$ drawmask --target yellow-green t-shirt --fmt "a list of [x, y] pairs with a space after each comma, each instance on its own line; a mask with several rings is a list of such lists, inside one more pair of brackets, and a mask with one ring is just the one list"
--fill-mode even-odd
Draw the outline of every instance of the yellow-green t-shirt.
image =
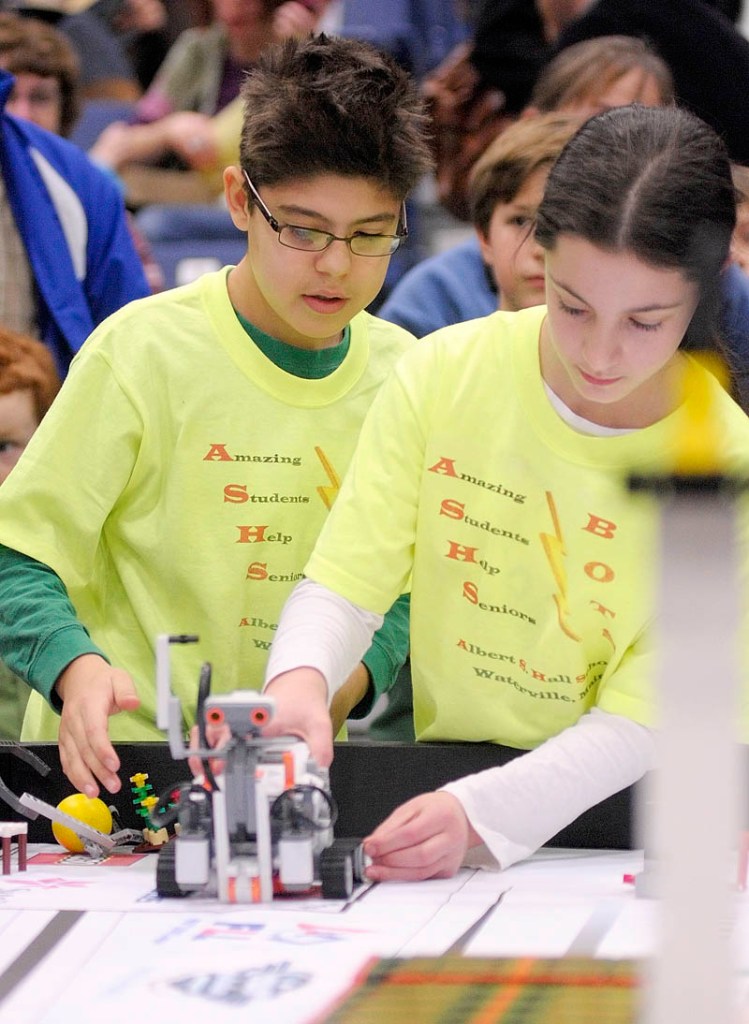
[[[670, 467], [682, 410], [651, 426], [625, 435], [600, 437], [577, 432], [558, 416], [545, 391], [539, 368], [538, 342], [545, 306], [514, 313], [499, 313], [434, 333], [405, 355], [379, 394], [367, 418], [343, 490], [308, 563], [305, 574], [370, 611], [385, 612], [411, 575], [411, 663], [416, 737], [422, 740], [490, 741], [531, 749], [572, 724], [593, 705], [644, 723], [651, 722], [651, 645], [648, 628], [653, 614], [657, 540], [657, 502], [628, 493], [629, 471]], [[710, 376], [728, 459], [745, 467], [749, 459], [749, 419]]]
[[[0, 494], [0, 542], [50, 566], [64, 582], [79, 617], [113, 665], [125, 668], [133, 677], [143, 704], [136, 713], [115, 715], [109, 722], [112, 740], [164, 739], [155, 724], [154, 641], [159, 632], [196, 633], [202, 642], [173, 651], [173, 688], [184, 704], [187, 724], [193, 713], [201, 662], [213, 663], [213, 692], [258, 687], [283, 601], [298, 578], [340, 485], [369, 405], [396, 358], [414, 341], [404, 330], [362, 312], [351, 321], [349, 351], [336, 371], [319, 380], [300, 379], [276, 367], [248, 338], [228, 298], [225, 270], [181, 288], [132, 303], [97, 328], [74, 361], [62, 391]], [[37, 693], [32, 695], [24, 726], [24, 739], [55, 738], [58, 718]]]

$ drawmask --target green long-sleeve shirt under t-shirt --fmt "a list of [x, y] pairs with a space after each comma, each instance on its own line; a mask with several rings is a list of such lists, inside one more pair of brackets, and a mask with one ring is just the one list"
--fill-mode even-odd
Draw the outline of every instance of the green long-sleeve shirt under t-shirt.
[[[59, 711], [60, 705], [53, 687], [62, 670], [77, 657], [90, 653], [97, 654], [108, 660], [106, 655], [91, 639], [85, 627], [78, 619], [62, 582], [49, 567], [0, 544], [0, 592], [4, 594], [0, 619], [0, 648], [3, 652], [3, 661], [19, 678], [15, 680], [0, 662], [0, 738], [17, 739], [21, 715], [27, 696], [25, 681]], [[376, 697], [389, 691], [408, 653], [409, 619], [409, 595], [405, 594], [394, 604], [362, 660], [370, 675], [372, 689], [364, 701], [354, 710], [352, 717], [362, 717], [368, 713]], [[23, 700], [17, 691], [22, 686]]]
[[[65, 572], [57, 573], [55, 561], [56, 553], [50, 545], [16, 544], [0, 549], [0, 650], [7, 666], [25, 679], [54, 707], [53, 685], [60, 673], [80, 654], [93, 652], [111, 658], [114, 663], [129, 669], [127, 658], [111, 648], [111, 640], [101, 641], [93, 628], [90, 637], [86, 627], [91, 625], [88, 608], [82, 609], [80, 621], [76, 611], [79, 599], [75, 581], [72, 596], [61, 578], [69, 579]], [[357, 408], [361, 409], [360, 423], [364, 415], [361, 379], [372, 376], [367, 385], [372, 395], [393, 359], [410, 342], [407, 335], [390, 336], [392, 328], [364, 314], [355, 318], [356, 329], [347, 328], [339, 345], [314, 352], [294, 348], [262, 334], [246, 322], [241, 322], [229, 306], [246, 348], [248, 333], [254, 342], [252, 360], [263, 360], [269, 377], [275, 371], [274, 385], [281, 379], [292, 392], [300, 386], [291, 383], [293, 378], [305, 378], [313, 389], [330, 387], [331, 380], [344, 376], [345, 386], [329, 400], [326, 390], [321, 391], [324, 401], [335, 406], [343, 399], [352, 402], [345, 389], [355, 392], [358, 386]], [[357, 711], [361, 714], [366, 714], [375, 695], [388, 690], [408, 652], [408, 597], [405, 596], [389, 613], [371, 648], [363, 660], [371, 676], [372, 684], [370, 696]], [[275, 435], [275, 422], [261, 421], [259, 437], [257, 424], [251, 424], [254, 409], [248, 404], [246, 416], [249, 425], [246, 432], [252, 435], [246, 450], [266, 454], [252, 458], [268, 460], [267, 452], [274, 450], [274, 458], [281, 458], [275, 453], [283, 451], [285, 435], [280, 421]], [[149, 685], [153, 679], [153, 665], [133, 673], [138, 692], [148, 694], [149, 723], [141, 718], [136, 729], [134, 721], [122, 736], [116, 736], [113, 728], [113, 738], [158, 738], [153, 720], [153, 698], [149, 696]], [[205, 431], [206, 446], [199, 450], [197, 473], [205, 473], [206, 452], [212, 452], [211, 445], [216, 445], [215, 451], [226, 451], [222, 446], [226, 439], [223, 435], [221, 413], [219, 409], [211, 420], [215, 424]], [[221, 314], [226, 313], [225, 285], [215, 280], [219, 275], [206, 275], [213, 279], [202, 286], [197, 284], [194, 290], [202, 298], [216, 299], [224, 304]], [[245, 512], [245, 519], [237, 518], [238, 523], [249, 522], [251, 528], [256, 519], [262, 525], [280, 511], [277, 507], [259, 509], [250, 503], [251, 519]], [[175, 619], [169, 628], [174, 632], [193, 631], [200, 632], [201, 623], [183, 623], [179, 617], [179, 596], [175, 595]], [[221, 677], [214, 670], [214, 689], [226, 689], [241, 685], [249, 688], [260, 683], [253, 676], [245, 682], [230, 681], [230, 685], [221, 685]], [[263, 619], [263, 605], [250, 601], [246, 614], [250, 623]], [[29, 717], [24, 738], [49, 738], [49, 726], [28, 730]], [[330, 480], [326, 472], [325, 453], [322, 453], [318, 474], [320, 478], [319, 493]], [[352, 419], [350, 410], [341, 413], [341, 434], [347, 435], [351, 432]], [[208, 405], [211, 400], [210, 369], [207, 369], [201, 386], [206, 391], [205, 400]], [[387, 357], [374, 358], [374, 354], [383, 340], [390, 343]], [[247, 473], [247, 467], [241, 464], [234, 469], [238, 478], [234, 486], [242, 489], [244, 481], [239, 478]], [[243, 418], [239, 418], [239, 431], [236, 417], [231, 430], [233, 439], [241, 435]], [[149, 538], [143, 534], [143, 562], [148, 559]], [[183, 701], [186, 716], [191, 716], [193, 709], [189, 695]], [[98, 392], [90, 389], [77, 395], [79, 403], [92, 395]], [[60, 531], [61, 547], [70, 542], [66, 531]], [[263, 559], [274, 549], [267, 543], [261, 548]], [[110, 369], [96, 368], [97, 383], [102, 380], [101, 373], [107, 374]], [[123, 382], [116, 378], [114, 387], [121, 393], [125, 388]], [[375, 361], [379, 369], [373, 374], [366, 358]], [[156, 633], [165, 631], [156, 626], [148, 638], [152, 644]], [[51, 518], [53, 505], [48, 504], [42, 515]], [[320, 433], [327, 444], [326, 430], [331, 430], [328, 421]], [[253, 545], [247, 554], [256, 558], [259, 546]], [[44, 451], [36, 451], [35, 470], [39, 468], [39, 460]], [[351, 359], [355, 360], [356, 373], [349, 371]], [[238, 494], [227, 490], [228, 484], [221, 480], [224, 493]], [[337, 460], [335, 470], [342, 471], [346, 467]], [[74, 388], [74, 381], [70, 379], [64, 390]], [[115, 465], [116, 456], [113, 451], [113, 472], [117, 472]], [[316, 411], [316, 417], [325, 420], [325, 415]], [[301, 508], [296, 515], [306, 515], [306, 510]], [[358, 427], [351, 440], [351, 448], [358, 432]], [[293, 403], [287, 415], [294, 416]], [[221, 511], [221, 491], [219, 487], [219, 511]], [[264, 615], [271, 624], [273, 614]], [[265, 593], [255, 588], [250, 594]], [[137, 354], [130, 352], [129, 359], [135, 359]], [[118, 716], [118, 725], [127, 716]], [[170, 378], [164, 386], [169, 387], [173, 384]], [[229, 322], [223, 321], [224, 334]], [[34, 476], [30, 474], [29, 481], [34, 485]], [[68, 553], [64, 551], [63, 559], [69, 558]], [[186, 552], [184, 557], [191, 557], [191, 552]], [[236, 330], [233, 345], [237, 343]], [[86, 373], [82, 368], [80, 378]], [[251, 561], [250, 568], [258, 562]], [[212, 469], [209, 460], [208, 473]], [[367, 351], [371, 337], [371, 348]], [[389, 335], [383, 339], [380, 334]], [[258, 517], [262, 513], [262, 523]], [[74, 368], [73, 379], [77, 372]]]

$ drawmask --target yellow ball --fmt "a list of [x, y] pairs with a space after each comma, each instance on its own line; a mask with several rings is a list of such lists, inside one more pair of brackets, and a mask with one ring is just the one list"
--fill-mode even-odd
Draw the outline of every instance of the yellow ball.
[[[63, 799], [57, 806], [58, 810], [106, 834], [110, 834], [112, 827], [112, 815], [106, 804], [100, 798], [92, 798], [80, 793], [75, 793]], [[83, 852], [85, 848], [82, 839], [71, 829], [53, 821], [52, 830], [55, 838], [59, 844], [74, 853]]]

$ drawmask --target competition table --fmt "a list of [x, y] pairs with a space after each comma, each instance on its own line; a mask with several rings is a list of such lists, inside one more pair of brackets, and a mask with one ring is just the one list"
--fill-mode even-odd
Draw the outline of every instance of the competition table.
[[[457, 743], [408, 744], [360, 741], [335, 743], [335, 754], [330, 774], [332, 792], [338, 806], [337, 835], [363, 838], [403, 801], [465, 775], [505, 763], [523, 752], [493, 744]], [[597, 849], [631, 849], [634, 843], [632, 790], [626, 789], [589, 810], [550, 841], [551, 846]], [[157, 795], [190, 776], [186, 762], [174, 762], [165, 743], [136, 743], [117, 745], [121, 766], [122, 789], [117, 795], [100, 794], [109, 803], [116, 805], [125, 825], [139, 826], [139, 820], [133, 815], [128, 779], [137, 772], [146, 772]], [[24, 745], [52, 768], [46, 779], [0, 745], [0, 777], [16, 795], [27, 791], [54, 805], [73, 790], [62, 772], [56, 743]], [[40, 819], [29, 824], [29, 841], [49, 841], [49, 823]], [[0, 802], [0, 820], [18, 817], [4, 812]]]
[[[252, 1020], [253, 1024], [300, 1024], [397, 1019], [442, 1020], [440, 1007], [421, 1016], [394, 1008], [368, 1018], [364, 1008], [339, 1003], [377, 963], [379, 970], [417, 958], [520, 958], [518, 968], [510, 967], [515, 1001], [527, 998], [536, 1008], [536, 1016], [506, 1017], [465, 1009], [466, 991], [476, 1000], [476, 985], [448, 994], [464, 1008], [449, 1018], [465, 1024], [480, 1020], [562, 1021], [563, 1016], [543, 1017], [529, 985], [517, 986], [518, 977], [527, 978], [531, 958], [599, 958], [596, 977], [605, 962], [619, 962], [611, 983], [619, 1020], [632, 1020], [633, 993], [626, 989], [638, 959], [654, 949], [653, 900], [637, 900], [625, 877], [642, 869], [642, 855], [632, 848], [632, 792], [624, 791], [583, 815], [534, 858], [501, 873], [463, 869], [455, 879], [365, 887], [347, 902], [284, 898], [269, 905], [229, 906], [205, 899], [159, 900], [154, 891], [154, 857], [110, 858], [100, 863], [69, 857], [51, 844], [47, 820], [30, 821], [30, 869], [0, 878], [0, 1022], [58, 1024], [69, 1021], [114, 1024], [139, 1018], [164, 1022], [209, 1018], [213, 1023]], [[354, 741], [338, 745], [330, 778], [339, 808], [338, 836], [364, 836], [401, 801], [456, 777], [504, 762], [518, 753], [491, 745], [453, 744], [405, 745]], [[122, 792], [112, 799], [125, 826], [137, 826], [128, 777], [146, 771], [157, 794], [186, 777], [186, 764], [173, 762], [164, 744], [120, 745]], [[30, 792], [53, 805], [70, 792], [53, 744], [29, 747], [53, 768], [46, 780], [7, 752], [0, 752], [0, 776], [15, 793]], [[604, 1020], [594, 1007], [591, 1017], [577, 1008], [574, 1024]]]

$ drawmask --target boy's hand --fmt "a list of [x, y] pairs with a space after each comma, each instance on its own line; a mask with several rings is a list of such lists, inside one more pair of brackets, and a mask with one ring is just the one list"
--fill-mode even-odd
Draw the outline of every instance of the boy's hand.
[[370, 684], [369, 672], [363, 663], [359, 663], [342, 687], [335, 693], [331, 701], [329, 711], [333, 727], [333, 735], [337, 736], [341, 729], [345, 724], [354, 708], [366, 697]]
[[67, 777], [77, 790], [93, 798], [99, 794], [97, 779], [111, 794], [119, 791], [121, 784], [117, 776], [120, 763], [108, 736], [108, 717], [121, 711], [134, 711], [140, 704], [132, 678], [123, 670], [114, 668], [98, 655], [88, 654], [77, 658], [62, 672], [55, 685], [56, 690], [63, 703], [59, 732], [59, 747], [62, 767]]
[[445, 792], [435, 792], [417, 796], [396, 809], [363, 843], [364, 852], [373, 860], [366, 872], [368, 878], [374, 881], [400, 880], [407, 881], [452, 877], [462, 864], [469, 846], [482, 842], [470, 825], [462, 806], [455, 796]]
[[329, 767], [333, 758], [333, 732], [331, 719], [327, 704], [327, 684], [321, 673], [311, 668], [298, 668], [275, 677], [265, 689], [266, 694], [276, 701], [276, 715], [262, 733], [267, 736], [296, 735], [306, 741], [311, 755], [321, 767]]

